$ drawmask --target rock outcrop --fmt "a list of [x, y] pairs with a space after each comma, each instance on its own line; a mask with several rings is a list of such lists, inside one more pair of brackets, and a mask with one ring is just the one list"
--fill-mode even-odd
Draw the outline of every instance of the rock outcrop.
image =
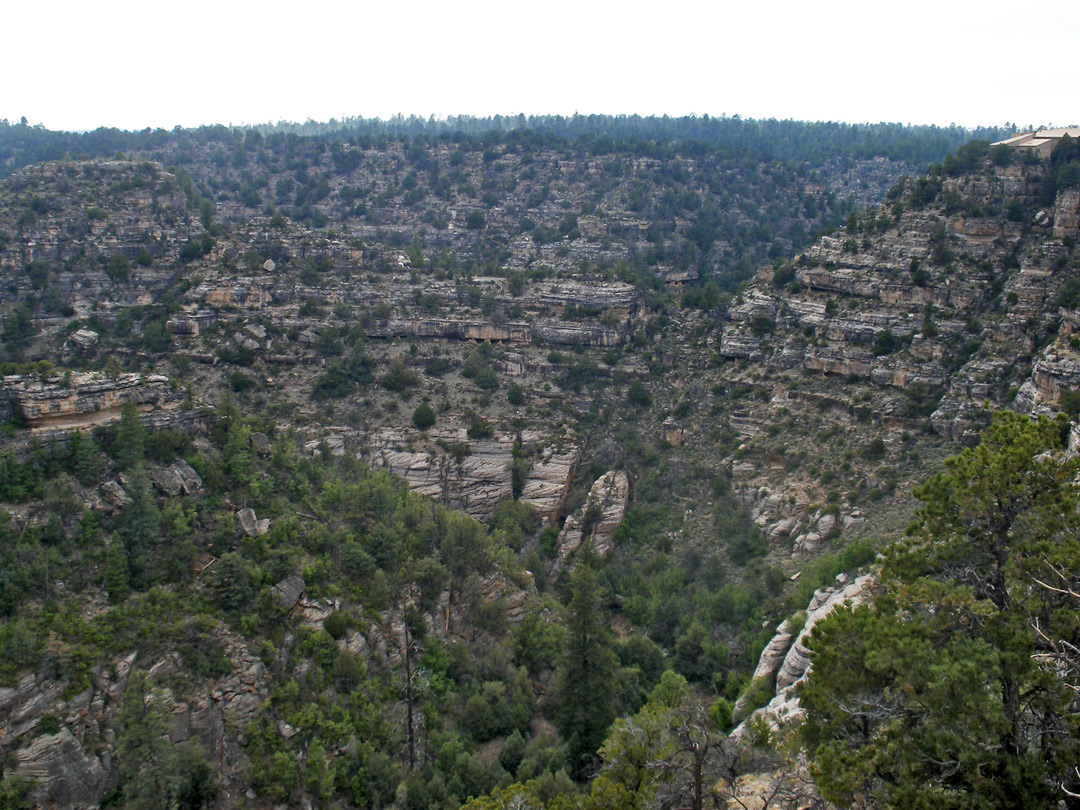
[[268, 519], [258, 519], [254, 510], [249, 507], [245, 507], [237, 512], [236, 515], [241, 528], [245, 535], [249, 537], [258, 537], [266, 534], [269, 530], [271, 521]]
[[156, 374], [147, 375], [126, 373], [113, 377], [97, 372], [76, 372], [69, 377], [44, 380], [17, 375], [5, 376], [0, 383], [0, 402], [6, 402], [9, 412], [6, 419], [12, 418], [10, 409], [17, 408], [27, 425], [36, 432], [55, 430], [85, 429], [117, 420], [124, 405], [130, 401], [142, 412], [154, 410], [174, 411], [179, 409], [184, 394], [172, 387], [167, 376]]
[[[514, 496], [512, 466], [516, 436], [500, 434], [482, 439], [470, 439], [464, 428], [444, 428], [429, 431], [426, 436], [402, 431], [384, 430], [369, 437], [371, 463], [405, 479], [412, 490], [478, 518], [487, 518], [499, 503]], [[531, 462], [521, 481], [520, 498], [534, 505], [540, 518], [551, 522], [559, 517], [581, 453], [580, 447], [570, 443], [541, 443], [540, 435], [530, 432], [521, 434], [521, 446]]]
[[629, 499], [629, 480], [624, 470], [609, 471], [594, 482], [584, 505], [566, 520], [558, 538], [558, 552], [552, 567], [551, 578], [557, 577], [566, 565], [570, 557], [585, 542], [589, 542], [598, 555], [605, 556], [613, 549], [615, 530], [625, 517]]
[[[804, 621], [797, 634], [793, 632], [792, 619], [785, 620], [778, 628], [774, 636], [761, 655], [749, 689], [736, 704], [735, 716], [745, 718], [731, 734], [737, 737], [742, 735], [750, 722], [760, 718], [774, 728], [802, 716], [795, 690], [803, 679], [811, 676], [810, 656], [805, 644], [816, 623], [840, 607], [854, 608], [866, 603], [872, 598], [877, 581], [875, 574], [865, 574], [853, 579], [841, 574], [836, 586], [818, 589], [807, 608]], [[766, 688], [773, 696], [764, 707], [755, 710], [747, 716], [750, 696]]]
[[152, 483], [158, 491], [167, 496], [190, 495], [200, 492], [203, 486], [202, 479], [194, 469], [185, 461], [180, 459], [164, 467], [151, 468], [148, 473]]
[[37, 737], [26, 747], [15, 752], [15, 773], [35, 782], [34, 799], [39, 807], [54, 807], [75, 810], [88, 810], [98, 807], [105, 788], [106, 772], [97, 758], [87, 753], [68, 729], [62, 728], [58, 733]]

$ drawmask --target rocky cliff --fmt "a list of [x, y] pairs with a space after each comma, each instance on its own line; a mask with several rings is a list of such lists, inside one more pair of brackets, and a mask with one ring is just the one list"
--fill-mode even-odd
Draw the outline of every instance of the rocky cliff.
[[[1011, 407], [1031, 412], [1055, 407], [1062, 392], [1076, 390], [1076, 350], [1072, 333], [1072, 282], [1076, 264], [1073, 189], [1060, 191], [1054, 205], [1038, 205], [1044, 167], [1037, 165], [997, 167], [987, 162], [979, 172], [939, 179], [937, 203], [925, 203], [901, 192], [890, 207], [852, 218], [847, 228], [823, 239], [789, 263], [763, 270], [731, 307], [716, 343], [719, 354], [735, 367], [733, 377], [744, 382], [746, 392], [767, 390], [770, 405], [757, 411], [806, 414], [808, 405], [842, 425], [872, 423], [883, 446], [870, 447], [870, 433], [860, 451], [866, 456], [900, 460], [915, 446], [910, 439], [928, 428], [949, 441], [972, 443], [995, 407]], [[819, 526], [822, 516], [803, 504], [804, 472], [791, 470], [794, 445], [771, 441], [760, 429], [770, 418], [755, 417], [732, 409], [729, 422], [748, 441], [733, 460], [733, 478], [770, 539], [788, 538], [796, 551], [819, 546], [820, 536], [863, 522], [863, 515], [842, 504], [836, 519]], [[827, 443], [805, 453], [830, 468]], [[833, 480], [844, 479], [844, 458], [840, 461]], [[838, 435], [825, 428], [818, 436]]]
[[[59, 164], [18, 172], [0, 191], [0, 261], [7, 375], [0, 390], [6, 469], [23, 475], [0, 525], [6, 539], [0, 642], [30, 663], [3, 669], [0, 718], [16, 772], [34, 778], [39, 803], [93, 807], [117, 781], [117, 715], [125, 677], [138, 667], [170, 712], [169, 739], [220, 757], [224, 807], [290, 805], [326, 791], [360, 804], [391, 780], [384, 804], [435, 784], [494, 784], [495, 740], [548, 727], [567, 572], [590, 544], [625, 681], [673, 665], [703, 688], [734, 690], [760, 630], [783, 620], [786, 594], [815, 575], [816, 556], [895, 536], [911, 514], [911, 487], [980, 431], [993, 408], [1074, 409], [1080, 375], [1076, 189], [1047, 194], [1045, 166], [980, 163], [969, 172], [939, 172], [898, 185], [883, 207], [859, 212], [808, 247], [800, 236], [841, 212], [826, 189], [786, 167], [757, 164], [740, 184], [722, 157], [459, 148], [445, 141], [422, 153], [400, 142], [289, 150], [255, 146], [201, 177], [138, 160]], [[768, 723], [797, 713], [791, 691], [807, 670], [804, 635], [828, 610], [871, 594], [873, 577], [860, 576], [819, 589], [805, 617], [785, 620], [761, 657], [740, 715], [767, 702]], [[72, 431], [107, 426], [132, 401], [148, 427], [177, 427], [138, 471], [103, 442], [82, 466], [61, 452]], [[782, 205], [763, 201], [779, 182]]]
[[761, 654], [751, 680], [751, 685], [735, 705], [734, 713], [741, 721], [732, 734], [737, 738], [746, 734], [755, 721], [762, 721], [774, 729], [799, 720], [800, 710], [796, 688], [802, 680], [811, 676], [811, 660], [805, 643], [815, 624], [840, 607], [852, 609], [869, 602], [873, 595], [876, 582], [875, 574], [864, 574], [855, 578], [841, 574], [834, 586], [818, 589], [804, 612], [781, 623]]

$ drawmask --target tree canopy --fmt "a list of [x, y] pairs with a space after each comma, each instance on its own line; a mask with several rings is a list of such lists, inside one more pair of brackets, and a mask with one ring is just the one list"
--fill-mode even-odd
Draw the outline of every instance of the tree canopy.
[[1063, 576], [1074, 577], [1080, 565], [1076, 477], [1080, 462], [1063, 448], [1066, 422], [999, 412], [985, 432], [980, 444], [947, 461], [945, 470], [915, 492], [923, 504], [903, 541], [890, 548], [881, 574], [885, 592], [868, 606], [839, 611], [816, 627], [811, 639], [814, 673], [800, 694], [808, 716], [803, 732], [816, 764], [815, 778], [827, 799], [848, 805], [869, 794], [882, 807], [932, 808], [1056, 807], [1062, 798], [1076, 807], [1077, 699], [1056, 652], [1080, 640], [1080, 628], [1070, 587], [1059, 587]]

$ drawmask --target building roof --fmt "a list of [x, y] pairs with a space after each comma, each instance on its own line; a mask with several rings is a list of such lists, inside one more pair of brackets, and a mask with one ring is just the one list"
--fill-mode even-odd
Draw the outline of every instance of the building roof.
[[995, 146], [1003, 145], [1008, 146], [1018, 146], [1032, 139], [1035, 133], [1027, 132], [1025, 133], [1019, 133], [1001, 141], [991, 144]]
[[1025, 149], [1037, 149], [1047, 154], [1053, 151], [1059, 141], [1066, 136], [1073, 138], [1080, 138], [1080, 128], [1054, 128], [1014, 134], [1015, 135], [991, 145], [996, 146], [1006, 146]]
[[1051, 139], [1059, 139], [1067, 135], [1072, 138], [1080, 138], [1080, 128], [1074, 127], [1072, 128], [1059, 128], [1039, 130], [1035, 133], [1036, 137]]

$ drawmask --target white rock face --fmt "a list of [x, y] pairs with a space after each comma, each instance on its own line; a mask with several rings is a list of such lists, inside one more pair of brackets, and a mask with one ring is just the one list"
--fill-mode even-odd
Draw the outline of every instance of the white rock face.
[[781, 667], [794, 639], [794, 634], [790, 631], [791, 619], [785, 619], [778, 627], [774, 636], [763, 651], [753, 675], [754, 680], [761, 678], [773, 678]]
[[[516, 436], [498, 435], [487, 439], [470, 440], [464, 428], [431, 429], [423, 439], [412, 433], [387, 429], [370, 437], [372, 467], [385, 467], [390, 472], [405, 479], [412, 490], [479, 519], [486, 518], [494, 512], [496, 506], [513, 495], [511, 465]], [[562, 510], [569, 487], [580, 456], [580, 447], [568, 444], [562, 447], [549, 446], [538, 452], [525, 476], [520, 498], [534, 505], [540, 518], [546, 521], [557, 519]], [[539, 436], [523, 433], [522, 442], [526, 450], [539, 443]], [[467, 448], [467, 454], [453, 455], [446, 447]]]
[[266, 534], [270, 527], [270, 519], [257, 519], [256, 514], [253, 509], [246, 507], [237, 512], [236, 515], [243, 531], [247, 536], [256, 537]]
[[857, 607], [868, 602], [872, 597], [877, 582], [875, 574], [866, 574], [849, 581], [845, 575], [838, 577], [837, 587], [819, 588], [807, 609], [806, 622], [796, 637], [792, 636], [788, 619], [779, 626], [776, 634], [760, 657], [754, 678], [775, 679], [775, 697], [765, 706], [755, 711], [732, 732], [732, 736], [741, 736], [750, 721], [760, 717], [774, 730], [789, 721], [803, 716], [795, 691], [798, 684], [810, 675], [811, 669], [809, 652], [805, 643], [816, 623], [841, 606]]
[[594, 482], [584, 506], [567, 519], [558, 538], [558, 555], [552, 568], [551, 577], [556, 578], [565, 566], [570, 555], [580, 547], [585, 538], [583, 529], [588, 531], [595, 551], [604, 557], [613, 549], [613, 533], [625, 516], [628, 504], [629, 482], [626, 473], [620, 470], [607, 472]]

